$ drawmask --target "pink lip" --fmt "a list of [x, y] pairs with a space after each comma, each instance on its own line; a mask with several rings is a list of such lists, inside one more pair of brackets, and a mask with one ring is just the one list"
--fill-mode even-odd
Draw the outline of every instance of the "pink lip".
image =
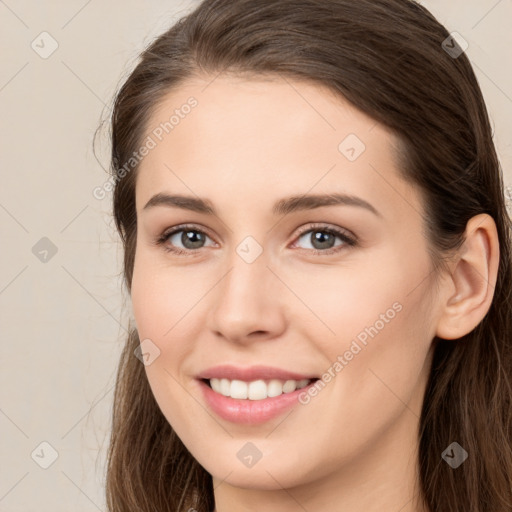
[[254, 366], [243, 368], [230, 365], [219, 365], [205, 370], [196, 376], [197, 379], [225, 378], [231, 380], [239, 380], [247, 382], [258, 380], [268, 380], [275, 379], [284, 381], [289, 380], [315, 379], [319, 377], [310, 374], [304, 375], [272, 367], [262, 366]]
[[203, 394], [205, 400], [210, 409], [220, 417], [226, 420], [234, 423], [252, 425], [260, 424], [270, 420], [280, 415], [297, 403], [300, 394], [308, 391], [309, 387], [314, 385], [315, 382], [301, 389], [296, 390], [290, 393], [284, 393], [276, 397], [267, 398], [262, 400], [234, 399], [230, 397], [226, 397], [214, 391], [203, 380], [197, 380]]

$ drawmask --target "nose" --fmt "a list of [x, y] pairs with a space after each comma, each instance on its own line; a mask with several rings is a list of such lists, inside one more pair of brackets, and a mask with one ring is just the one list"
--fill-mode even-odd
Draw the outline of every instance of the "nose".
[[237, 344], [247, 344], [256, 341], [268, 340], [277, 337], [286, 329], [286, 302], [288, 298], [285, 292], [285, 287], [273, 270], [267, 265], [268, 261], [262, 253], [255, 261], [248, 263], [236, 253], [230, 261], [229, 269], [222, 279], [212, 291], [211, 302], [213, 306], [209, 313], [208, 327], [216, 336]]

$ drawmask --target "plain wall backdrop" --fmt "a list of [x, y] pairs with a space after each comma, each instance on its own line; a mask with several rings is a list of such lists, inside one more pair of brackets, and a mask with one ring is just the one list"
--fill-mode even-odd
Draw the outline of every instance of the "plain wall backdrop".
[[[123, 78], [132, 70], [137, 55], [150, 41], [196, 5], [197, 1], [71, 0], [0, 0], [0, 37], [3, 55], [0, 70], [1, 147], [0, 226], [0, 326], [2, 353], [0, 375], [0, 423], [1, 429], [0, 510], [6, 512], [90, 512], [106, 510], [104, 496], [105, 455], [108, 441], [115, 372], [125, 336], [129, 306], [121, 283], [122, 258], [121, 247], [111, 216], [111, 194], [100, 200], [93, 197], [93, 190], [107, 181], [108, 139], [100, 137], [97, 161], [92, 150], [93, 135], [102, 117], [107, 117], [114, 93]], [[422, 2], [450, 31], [457, 31], [469, 44], [467, 52], [482, 88], [494, 127], [495, 141], [510, 194], [512, 182], [512, 65], [511, 0], [426, 0]]]

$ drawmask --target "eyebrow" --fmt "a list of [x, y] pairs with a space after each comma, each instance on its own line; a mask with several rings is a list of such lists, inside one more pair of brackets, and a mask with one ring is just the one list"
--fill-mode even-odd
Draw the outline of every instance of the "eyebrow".
[[[331, 194], [321, 194], [293, 196], [279, 200], [273, 205], [272, 211], [273, 215], [285, 215], [296, 211], [309, 210], [325, 206], [342, 205], [354, 206], [366, 209], [379, 217], [383, 216], [370, 203], [356, 196], [336, 193]], [[181, 195], [171, 195], [163, 193], [158, 193], [152, 197], [143, 208], [144, 211], [157, 206], [175, 207], [209, 215], [213, 215], [218, 216], [212, 203], [208, 200], [197, 197]]]

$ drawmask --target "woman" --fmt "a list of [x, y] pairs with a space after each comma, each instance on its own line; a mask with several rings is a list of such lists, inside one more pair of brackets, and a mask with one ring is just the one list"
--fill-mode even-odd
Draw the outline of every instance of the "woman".
[[107, 477], [109, 511], [349, 511], [508, 511], [512, 510], [511, 333], [512, 276], [510, 221], [506, 211], [501, 172], [482, 95], [462, 45], [424, 8], [410, 0], [258, 0], [207, 0], [151, 44], [118, 93], [112, 116], [112, 166], [114, 182], [114, 217], [124, 245], [124, 276], [133, 304], [134, 321], [119, 365]]

